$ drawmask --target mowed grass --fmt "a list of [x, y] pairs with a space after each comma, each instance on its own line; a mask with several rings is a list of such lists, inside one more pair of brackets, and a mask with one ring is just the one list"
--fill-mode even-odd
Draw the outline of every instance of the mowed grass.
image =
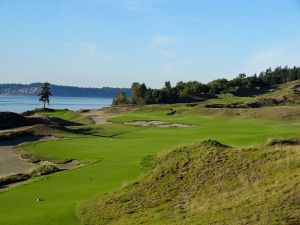
[[[60, 159], [76, 159], [86, 164], [79, 168], [32, 180], [6, 191], [0, 192], [0, 224], [7, 225], [15, 224], [30, 225], [73, 225], [80, 224], [77, 212], [78, 206], [85, 201], [110, 192], [138, 178], [143, 171], [139, 163], [147, 156], [171, 150], [178, 146], [192, 143], [206, 139], [215, 139], [225, 144], [236, 146], [245, 146], [266, 143], [271, 137], [287, 137], [299, 135], [300, 128], [299, 124], [287, 122], [259, 120], [248, 120], [229, 118], [216, 118], [185, 113], [174, 116], [166, 116], [169, 110], [167, 106], [163, 109], [145, 109], [137, 110], [111, 120], [121, 124], [91, 125], [87, 127], [92, 135], [81, 135], [71, 139], [33, 143], [28, 144], [24, 146], [24, 153]], [[190, 124], [190, 128], [144, 128], [122, 125], [121, 122], [133, 120], [160, 120], [172, 122]], [[36, 202], [37, 197], [44, 201]]]

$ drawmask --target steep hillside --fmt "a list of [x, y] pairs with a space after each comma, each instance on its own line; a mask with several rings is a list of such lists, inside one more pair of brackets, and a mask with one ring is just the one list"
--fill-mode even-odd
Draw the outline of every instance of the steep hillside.
[[152, 165], [152, 169], [138, 181], [112, 194], [87, 203], [82, 207], [81, 216], [84, 224], [88, 225], [103, 224], [229, 224], [250, 224], [273, 225], [284, 224], [293, 225], [300, 224], [300, 139], [291, 139], [289, 140], [273, 140], [269, 145], [252, 148], [238, 149], [227, 147], [215, 141], [205, 141], [199, 144], [182, 147], [160, 157], [151, 164], [151, 157], [146, 158], [142, 165]]
[[281, 102], [285, 103], [300, 104], [300, 80], [295, 80], [297, 81], [290, 82], [280, 85], [275, 89], [266, 94], [265, 94], [256, 98], [257, 100], [264, 99], [273, 99], [280, 103]]

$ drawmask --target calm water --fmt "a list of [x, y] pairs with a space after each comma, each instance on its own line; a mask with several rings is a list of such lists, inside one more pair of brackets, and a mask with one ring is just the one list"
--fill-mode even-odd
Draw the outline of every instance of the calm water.
[[[58, 109], [62, 109], [66, 108], [71, 110], [88, 109], [95, 109], [100, 108], [111, 105], [113, 99], [109, 98], [100, 98], [78, 97], [56, 97], [54, 96], [50, 98], [50, 108]], [[31, 110], [36, 108], [40, 108], [43, 106], [41, 102], [39, 102], [37, 96], [0, 96], [0, 111], [8, 111], [20, 113], [27, 110]]]

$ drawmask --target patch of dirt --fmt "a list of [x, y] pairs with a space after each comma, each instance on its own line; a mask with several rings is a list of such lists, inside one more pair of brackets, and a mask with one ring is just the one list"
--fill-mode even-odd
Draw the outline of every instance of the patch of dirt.
[[126, 122], [123, 124], [128, 125], [132, 125], [144, 127], [154, 127], [165, 128], [169, 127], [176, 128], [186, 128], [191, 126], [184, 124], [170, 123], [159, 121], [135, 121], [133, 122]]

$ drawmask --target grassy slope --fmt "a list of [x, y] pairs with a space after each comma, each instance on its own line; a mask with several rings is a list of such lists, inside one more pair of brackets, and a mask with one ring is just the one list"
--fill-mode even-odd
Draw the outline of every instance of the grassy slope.
[[[266, 142], [271, 137], [279, 136], [284, 137], [299, 134], [299, 124], [284, 122], [274, 122], [259, 120], [248, 120], [204, 117], [200, 115], [194, 115], [184, 114], [178, 117], [172, 117], [166, 116], [167, 110], [153, 110], [147, 109], [134, 112], [113, 120], [120, 121], [131, 120], [136, 118], [170, 120], [181, 123], [196, 124], [189, 128], [140, 128], [115, 124], [108, 129], [99, 129], [95, 132], [100, 136], [102, 131], [107, 136], [114, 136], [109, 138], [89, 136], [57, 141], [42, 142], [35, 144], [29, 144], [24, 149], [26, 153], [34, 154], [61, 159], [76, 159], [86, 162], [97, 162], [78, 169], [51, 175], [46, 178], [38, 179], [34, 182], [29, 182], [0, 194], [0, 224], [6, 224], [39, 225], [42, 220], [44, 225], [51, 224], [63, 225], [70, 224], [78, 224], [75, 209], [80, 202], [108, 192], [119, 187], [123, 184], [137, 178], [141, 171], [139, 163], [146, 155], [155, 155], [159, 152], [166, 151], [177, 146], [209, 138], [217, 139], [227, 144], [238, 146], [253, 145]], [[122, 134], [115, 136], [109, 134], [115, 134], [119, 129], [123, 129]], [[36, 202], [36, 198], [43, 198], [44, 202]]]
[[236, 102], [246, 103], [248, 102], [255, 101], [262, 98], [273, 98], [278, 100], [282, 100], [284, 95], [290, 99], [298, 99], [298, 103], [299, 101], [299, 97], [294, 94], [292, 89], [295, 85], [300, 84], [300, 80], [295, 80], [297, 81], [289, 82], [284, 84], [278, 85], [270, 92], [267, 92], [263, 94], [252, 97], [243, 97], [235, 96], [231, 94], [224, 94], [218, 95], [218, 99], [210, 99], [200, 103], [209, 104], [228, 104]]
[[67, 110], [61, 109], [63, 110], [56, 110], [53, 112], [41, 112], [37, 113], [37, 115], [52, 116], [66, 120], [72, 121], [78, 117], [78, 114], [75, 112]]
[[60, 110], [56, 110], [53, 112], [41, 112], [34, 114], [37, 116], [41, 115], [42, 116], [51, 116], [74, 122], [86, 124], [89, 124], [93, 122], [90, 118], [84, 117], [81, 116], [80, 113], [69, 110], [61, 109]]
[[289, 82], [284, 84], [278, 85], [275, 90], [269, 93], [267, 93], [261, 96], [255, 97], [258, 98], [268, 98], [281, 99], [285, 96], [289, 99], [294, 99], [298, 101], [299, 103], [299, 99], [300, 95], [299, 94], [295, 94], [293, 88], [296, 85], [300, 85], [300, 80], [295, 80], [297, 81]]
[[157, 159], [155, 168], [149, 173], [137, 182], [115, 193], [87, 204], [83, 208], [84, 224], [90, 225], [103, 224], [226, 224], [262, 224], [266, 225], [291, 224], [300, 224], [300, 202], [299, 198], [300, 190], [300, 146], [273, 146], [269, 147], [263, 146], [247, 149], [234, 149], [215, 146], [208, 143], [182, 147]]

